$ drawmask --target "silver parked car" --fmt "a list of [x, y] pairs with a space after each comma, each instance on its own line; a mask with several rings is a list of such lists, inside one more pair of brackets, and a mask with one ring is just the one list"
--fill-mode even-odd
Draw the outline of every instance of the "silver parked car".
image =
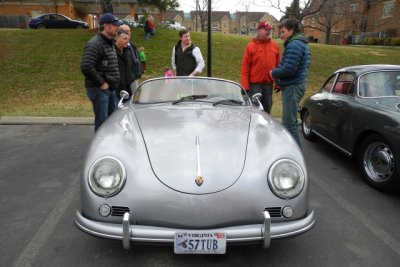
[[304, 137], [309, 140], [314, 140], [319, 137], [331, 144], [349, 156], [356, 158], [363, 175], [368, 184], [382, 191], [400, 190], [400, 65], [362, 65], [349, 67], [338, 70], [329, 77], [319, 92], [306, 99], [301, 109], [302, 129]]
[[[100, 237], [121, 240], [125, 248], [129, 248], [131, 242], [164, 243], [173, 244], [175, 253], [225, 253], [228, 243], [257, 242], [268, 248], [271, 239], [291, 237], [308, 231], [315, 223], [314, 211], [310, 210], [308, 201], [309, 181], [306, 165], [301, 151], [290, 135], [281, 125], [251, 101], [242, 87], [235, 82], [212, 78], [173, 77], [148, 80], [141, 84], [131, 102], [124, 103], [98, 130], [88, 150], [84, 163], [81, 186], [81, 209], [76, 211], [75, 222], [78, 228], [89, 234]], [[252, 99], [259, 104], [258, 95]]]

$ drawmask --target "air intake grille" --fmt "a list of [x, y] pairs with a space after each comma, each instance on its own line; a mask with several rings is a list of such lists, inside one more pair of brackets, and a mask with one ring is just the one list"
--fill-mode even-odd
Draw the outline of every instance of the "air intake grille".
[[125, 212], [131, 213], [130, 212], [130, 211], [128, 207], [114, 206], [112, 206], [111, 216], [123, 216]]
[[269, 212], [271, 218], [272, 217], [281, 217], [281, 212], [282, 208], [280, 207], [269, 207], [265, 209], [265, 210]]

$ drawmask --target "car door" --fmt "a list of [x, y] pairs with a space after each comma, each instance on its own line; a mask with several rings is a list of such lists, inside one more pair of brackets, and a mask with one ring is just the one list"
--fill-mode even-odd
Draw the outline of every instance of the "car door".
[[49, 15], [45, 15], [41, 17], [41, 21], [37, 24], [42, 24], [47, 28], [53, 28], [53, 26], [54, 18], [52, 14], [47, 14]]
[[310, 100], [310, 105], [307, 107], [311, 117], [310, 125], [312, 129], [320, 135], [325, 136], [327, 132], [326, 117], [326, 111], [328, 104], [332, 87], [337, 77], [337, 73], [327, 79], [319, 93], [312, 96]]
[[323, 104], [324, 111], [321, 115], [321, 122], [325, 125], [324, 130], [321, 134], [333, 143], [341, 147], [347, 147], [347, 142], [352, 125], [352, 120], [354, 109], [356, 105], [355, 100], [355, 74], [344, 72], [338, 74], [327, 99]]
[[65, 17], [61, 15], [55, 14], [54, 17], [54, 28], [71, 28], [72, 26], [70, 20]]

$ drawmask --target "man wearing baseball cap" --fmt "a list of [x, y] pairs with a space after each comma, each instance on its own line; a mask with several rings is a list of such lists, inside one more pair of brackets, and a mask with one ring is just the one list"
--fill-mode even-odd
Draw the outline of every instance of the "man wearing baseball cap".
[[272, 106], [272, 94], [274, 81], [270, 73], [272, 69], [276, 68], [278, 66], [281, 56], [278, 44], [271, 39], [271, 32], [273, 28], [268, 22], [260, 22], [257, 28], [257, 36], [251, 40], [246, 47], [243, 56], [242, 62], [240, 83], [247, 91], [250, 97], [257, 93], [261, 93], [262, 95], [261, 102], [265, 111], [270, 114]]
[[99, 22], [100, 25], [99, 32], [88, 41], [84, 49], [81, 65], [81, 70], [85, 78], [85, 83], [86, 93], [92, 104], [95, 117], [95, 130], [96, 132], [101, 125], [111, 114], [116, 109], [115, 100], [116, 99], [115, 90], [118, 86], [120, 79], [117, 56], [114, 45], [114, 38], [118, 29], [121, 24], [120, 20], [110, 13], [105, 13], [100, 17]]

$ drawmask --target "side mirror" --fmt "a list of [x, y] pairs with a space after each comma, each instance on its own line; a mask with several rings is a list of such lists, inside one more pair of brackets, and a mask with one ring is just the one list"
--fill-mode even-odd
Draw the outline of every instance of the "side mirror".
[[260, 102], [262, 96], [261, 93], [257, 93], [255, 94], [251, 97], [251, 101], [254, 103], [258, 103], [259, 109], [262, 110], [263, 110], [263, 105], [261, 104], [261, 100]]
[[120, 95], [121, 99], [125, 99], [124, 100], [129, 98], [129, 93], [127, 91], [123, 90], [120, 92]]
[[123, 100], [129, 99], [129, 93], [127, 91], [123, 90], [120, 93], [120, 98], [121, 98], [118, 104], [119, 109], [121, 106], [122, 108], [123, 102]]

